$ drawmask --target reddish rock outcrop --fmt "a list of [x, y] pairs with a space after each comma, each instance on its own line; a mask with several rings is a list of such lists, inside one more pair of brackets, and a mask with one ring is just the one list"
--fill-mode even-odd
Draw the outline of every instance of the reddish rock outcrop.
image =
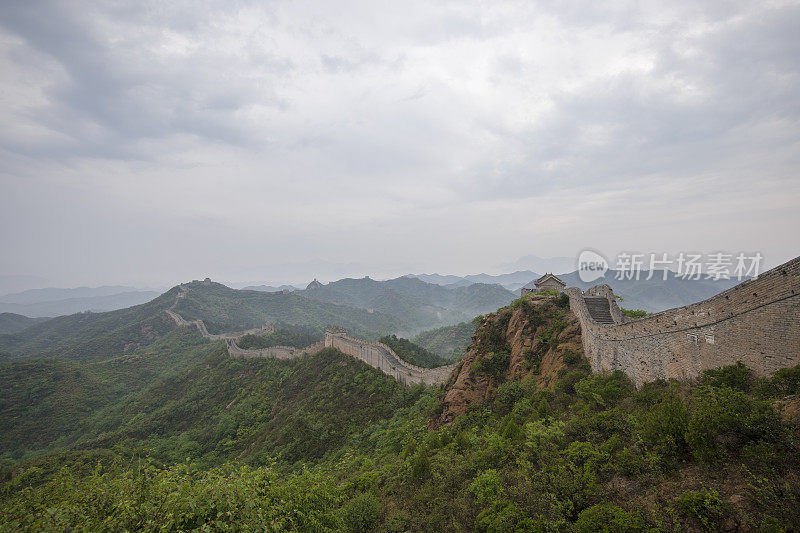
[[[559, 308], [552, 297], [530, 295], [527, 304], [502, 309], [486, 316], [473, 335], [472, 342], [460, 364], [453, 370], [443, 390], [443, 410], [440, 416], [430, 424], [432, 428], [450, 423], [458, 416], [465, 413], [471, 405], [491, 400], [497, 387], [507, 380], [518, 380], [533, 373], [537, 373], [537, 388], [552, 387], [564, 365], [564, 355], [571, 352], [576, 357], [582, 356], [582, 344], [578, 319], [566, 308]], [[492, 372], [485, 370], [497, 352], [509, 353], [507, 368]]]

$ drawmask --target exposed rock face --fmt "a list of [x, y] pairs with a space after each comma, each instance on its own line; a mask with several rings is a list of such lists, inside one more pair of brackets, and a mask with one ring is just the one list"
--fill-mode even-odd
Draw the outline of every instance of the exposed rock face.
[[[527, 298], [526, 304], [502, 309], [495, 313], [487, 315], [476, 331], [462, 361], [452, 372], [443, 390], [443, 412], [430, 426], [435, 427], [450, 423], [458, 416], [465, 413], [470, 405], [490, 400], [498, 386], [508, 380], [517, 380], [533, 373], [537, 373], [537, 387], [542, 388], [552, 387], [564, 365], [564, 354], [571, 353], [575, 358], [583, 355], [579, 322], [567, 308], [558, 306], [552, 297], [532, 295]], [[508, 356], [507, 367], [499, 363], [507, 352]], [[494, 366], [491, 362], [497, 357], [501, 357]]]

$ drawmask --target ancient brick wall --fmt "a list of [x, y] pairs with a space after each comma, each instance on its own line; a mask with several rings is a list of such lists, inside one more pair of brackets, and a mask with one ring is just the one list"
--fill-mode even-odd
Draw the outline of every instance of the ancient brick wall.
[[326, 330], [325, 346], [336, 348], [346, 354], [363, 361], [369, 365], [379, 369], [385, 373], [406, 384], [424, 383], [430, 385], [446, 381], [456, 364], [429, 369], [417, 366], [400, 359], [390, 347], [381, 343], [362, 340], [349, 337], [341, 330]]
[[620, 313], [609, 286], [598, 286], [587, 291], [587, 295], [608, 297], [615, 324], [607, 325], [597, 323], [590, 317], [580, 289], [570, 288], [565, 291], [569, 296], [571, 308], [581, 322], [585, 352], [594, 371], [622, 370], [638, 385], [660, 378], [693, 379], [704, 370], [742, 362], [760, 376], [768, 375], [781, 368], [800, 364], [800, 258], [797, 258], [707, 300], [634, 320], [627, 319]]

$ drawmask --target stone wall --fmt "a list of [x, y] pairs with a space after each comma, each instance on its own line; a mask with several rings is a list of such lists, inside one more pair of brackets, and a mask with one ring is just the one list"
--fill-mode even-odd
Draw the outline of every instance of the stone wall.
[[369, 365], [379, 369], [385, 373], [406, 384], [424, 383], [429, 385], [445, 382], [456, 365], [456, 364], [429, 369], [416, 366], [400, 359], [392, 349], [385, 344], [356, 339], [347, 336], [345, 331], [339, 328], [326, 330], [325, 347], [333, 347], [348, 355], [363, 361]]
[[610, 288], [606, 284], [588, 290], [586, 296], [607, 296], [615, 324], [606, 325], [595, 322], [589, 315], [580, 289], [572, 287], [564, 291], [569, 295], [571, 308], [581, 322], [584, 349], [594, 371], [622, 370], [638, 385], [661, 378], [691, 379], [698, 377], [703, 370], [743, 362], [758, 376], [768, 375], [781, 368], [800, 364], [800, 258], [796, 258], [751, 280], [745, 282], [705, 301], [651, 315], [641, 319], [631, 320], [623, 316], [617, 306]]
[[315, 353], [325, 348], [325, 341], [323, 340], [303, 348], [299, 348], [288, 346], [277, 346], [260, 349], [243, 349], [238, 346], [235, 339], [227, 339], [226, 342], [228, 350], [230, 356], [238, 356], [246, 359], [257, 358], [264, 358], [289, 359]]
[[174, 309], [180, 299], [185, 298], [186, 288], [182, 286], [174, 302], [165, 312], [180, 326], [195, 326], [206, 340], [225, 340], [229, 355], [246, 358], [265, 358], [289, 359], [315, 353], [326, 347], [334, 347], [346, 354], [363, 361], [406, 384], [424, 383], [430, 385], [446, 381], [456, 364], [429, 369], [416, 366], [400, 359], [393, 350], [384, 344], [351, 338], [346, 335], [346, 330], [340, 327], [327, 327], [324, 339], [304, 348], [285, 346], [277, 346], [260, 349], [243, 349], [238, 346], [236, 341], [247, 334], [258, 334], [275, 330], [272, 326], [267, 324], [261, 328], [245, 331], [215, 335], [208, 332], [202, 320], [186, 321]]

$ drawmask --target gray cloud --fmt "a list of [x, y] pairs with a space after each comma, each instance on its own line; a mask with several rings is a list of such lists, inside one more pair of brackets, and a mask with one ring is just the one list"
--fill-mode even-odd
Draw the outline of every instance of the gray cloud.
[[[587, 245], [608, 250], [761, 249], [777, 263], [798, 253], [800, 236], [778, 234], [773, 227], [800, 223], [798, 91], [800, 6], [792, 3], [508, 3], [270, 2], [169, 2], [78, 3], [55, 1], [0, 4], [0, 118], [6, 127], [0, 134], [0, 207], [3, 244], [17, 252], [0, 259], [0, 274], [33, 274], [66, 283], [175, 281], [206, 272], [231, 277], [263, 269], [264, 280], [291, 281], [289, 264], [341, 273], [331, 264], [352, 265], [393, 273], [407, 269], [462, 272], [486, 270], [524, 255], [568, 255]], [[48, 264], [46, 250], [58, 250], [58, 266]]]

